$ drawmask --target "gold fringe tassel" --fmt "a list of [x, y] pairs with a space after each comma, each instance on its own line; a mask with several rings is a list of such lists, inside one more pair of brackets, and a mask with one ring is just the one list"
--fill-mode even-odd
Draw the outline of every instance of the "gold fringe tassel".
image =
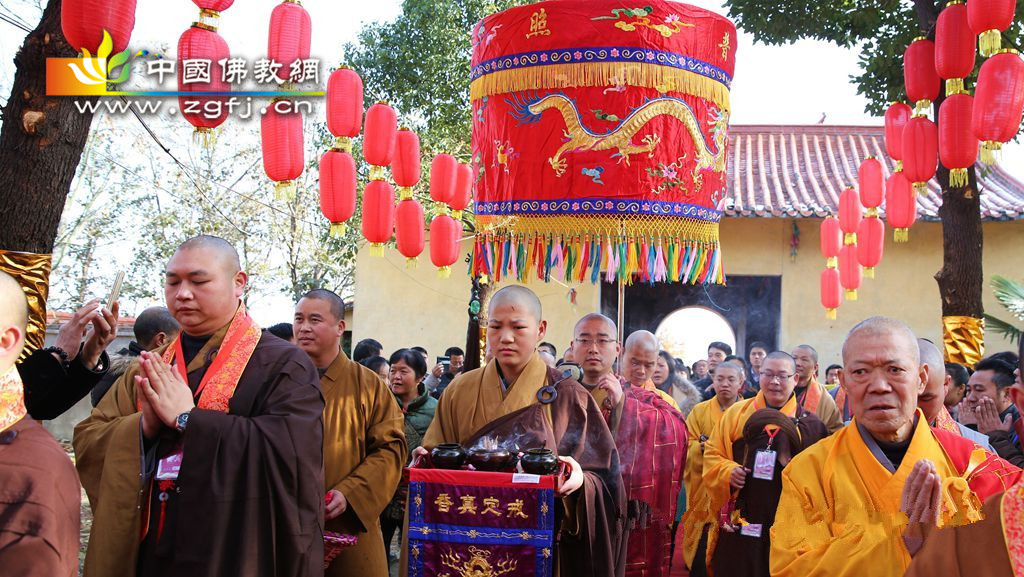
[[837, 257], [831, 257], [826, 260], [826, 268], [831, 269], [835, 269], [838, 265], [838, 261]]
[[450, 215], [453, 219], [457, 221], [457, 222], [462, 220], [463, 212], [464, 211], [457, 211], [453, 210]]
[[858, 293], [856, 289], [846, 290], [845, 295], [847, 301], [858, 301]]
[[844, 245], [853, 245], [857, 244], [857, 237], [856, 233], [845, 233], [844, 236]]
[[980, 159], [984, 163], [990, 165], [998, 164], [999, 159], [999, 152], [1001, 149], [1001, 143], [997, 141], [984, 141], [981, 145]]
[[418, 269], [418, 257], [407, 257], [406, 262], [406, 269]]
[[978, 38], [979, 52], [983, 57], [989, 57], [996, 53], [1001, 48], [1001, 32], [997, 29], [982, 31]]
[[914, 115], [926, 114], [928, 110], [932, 105], [932, 101], [927, 99], [922, 99], [915, 103]]
[[332, 223], [329, 230], [329, 236], [334, 237], [344, 237], [347, 232], [347, 224], [343, 223]]
[[413, 191], [412, 187], [398, 187], [399, 201], [410, 200], [413, 198]]
[[210, 150], [215, 147], [217, 139], [216, 131], [214, 128], [202, 127], [196, 127], [193, 133], [193, 143], [201, 147], [205, 150]]
[[378, 180], [382, 181], [387, 179], [386, 167], [384, 166], [371, 165], [369, 173], [368, 179], [372, 181], [374, 180]]
[[928, 193], [928, 189], [927, 182], [913, 182], [913, 188], [917, 194], [923, 196]]
[[962, 188], [968, 186], [969, 183], [968, 172], [966, 168], [955, 168], [950, 170], [950, 186], [954, 188]]
[[903, 170], [903, 164], [902, 160], [896, 160], [894, 166], [894, 172], [902, 172]]
[[663, 237], [704, 242], [719, 242], [719, 223], [683, 218], [645, 215], [636, 217], [563, 215], [547, 216], [520, 216], [510, 220], [504, 216], [476, 215], [477, 229], [496, 234], [512, 234], [532, 236], [565, 236], [567, 231], [573, 231], [572, 237], [586, 235], [637, 238], [658, 238]]
[[965, 87], [963, 78], [951, 78], [946, 80], [946, 96], [953, 95], [964, 91]]
[[909, 240], [909, 228], [895, 228], [894, 231], [894, 243], [907, 243]]
[[730, 109], [729, 88], [717, 81], [692, 72], [658, 64], [601, 62], [594, 63], [554, 64], [493, 72], [478, 78], [470, 84], [471, 102], [489, 96], [513, 92], [574, 87], [597, 87], [623, 84], [636, 87], [653, 88], [663, 93], [676, 92], [694, 95], [713, 102], [721, 108]]
[[371, 256], [378, 257], [384, 257], [384, 243], [371, 243], [369, 252]]
[[275, 200], [280, 201], [290, 202], [295, 199], [296, 189], [295, 181], [289, 180], [276, 183], [275, 188]]
[[829, 320], [836, 320], [837, 318], [837, 309], [831, 308], [830, 309], [826, 309], [826, 318]]
[[352, 140], [348, 137], [342, 136], [340, 137], [336, 137], [334, 143], [331, 148], [332, 151], [339, 152], [352, 153]]
[[438, 269], [438, 278], [445, 279], [449, 278], [451, 275], [451, 266], [443, 266]]
[[865, 267], [863, 270], [864, 276], [865, 278], [874, 279], [875, 277], [875, 268], [873, 267]]

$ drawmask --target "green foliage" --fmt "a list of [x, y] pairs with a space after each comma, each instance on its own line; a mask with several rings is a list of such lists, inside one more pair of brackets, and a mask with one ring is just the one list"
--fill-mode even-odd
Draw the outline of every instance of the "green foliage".
[[[1019, 320], [1024, 321], [1024, 284], [1006, 278], [999, 275], [992, 275], [991, 286], [995, 297], [1005, 308]], [[1024, 331], [1012, 324], [990, 315], [985, 314], [986, 329], [1001, 335], [1014, 343], [1018, 342]]]

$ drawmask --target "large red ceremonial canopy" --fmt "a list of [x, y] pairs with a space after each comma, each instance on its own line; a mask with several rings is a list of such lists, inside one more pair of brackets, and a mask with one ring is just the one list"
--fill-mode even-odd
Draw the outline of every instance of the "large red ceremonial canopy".
[[630, 281], [724, 282], [718, 235], [721, 203], [725, 197], [729, 92], [735, 62], [736, 30], [726, 18], [686, 4], [655, 0], [627, 4], [617, 0], [553, 0], [507, 10], [487, 17], [474, 27], [472, 68], [473, 158], [476, 175], [476, 212], [480, 226], [474, 254], [473, 273], [524, 278], [533, 271], [546, 280], [551, 273], [569, 280], [597, 280], [602, 272]]

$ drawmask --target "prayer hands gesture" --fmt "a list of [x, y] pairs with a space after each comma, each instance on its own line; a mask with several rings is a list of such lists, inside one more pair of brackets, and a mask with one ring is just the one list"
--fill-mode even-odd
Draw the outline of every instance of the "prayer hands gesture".
[[965, 425], [978, 424], [977, 416], [977, 412], [979, 405], [970, 400], [966, 395], [959, 404], [959, 408], [958, 412], [957, 421]]
[[925, 458], [916, 463], [913, 469], [907, 478], [901, 497], [901, 510], [907, 515], [909, 522], [929, 523], [933, 525], [938, 525], [941, 508], [941, 480], [933, 463]]
[[730, 472], [730, 485], [733, 489], [737, 490], [741, 489], [745, 486], [746, 476], [750, 469], [741, 466], [737, 466]]
[[347, 510], [348, 506], [347, 500], [340, 491], [332, 489], [325, 495], [325, 520], [333, 519], [341, 515]]
[[1008, 432], [1012, 430], [1013, 419], [1012, 415], [1007, 415], [1006, 419], [1000, 419], [998, 410], [995, 403], [991, 398], [985, 397], [976, 404], [975, 416], [979, 432], [987, 435], [997, 431]]
[[572, 457], [564, 456], [559, 456], [558, 460], [565, 464], [569, 475], [567, 479], [562, 484], [559, 490], [559, 496], [564, 497], [570, 495], [581, 487], [584, 481], [584, 475], [582, 467]]
[[596, 389], [606, 391], [608, 395], [604, 402], [605, 408], [614, 408], [620, 403], [624, 395], [623, 387], [618, 377], [611, 374], [605, 374], [599, 380]]
[[195, 406], [192, 391], [176, 370], [169, 365], [158, 355], [148, 352], [142, 352], [140, 364], [140, 374], [134, 377], [138, 396], [142, 408], [143, 434], [150, 439], [155, 438], [164, 426], [174, 428], [176, 419], [180, 414], [191, 411]]
[[71, 319], [60, 327], [55, 345], [67, 353], [69, 361], [75, 359], [81, 350], [82, 357], [81, 363], [90, 370], [96, 367], [103, 352], [113, 341], [116, 336], [116, 323], [119, 312], [119, 303], [115, 302], [111, 311], [101, 307], [99, 299], [92, 299], [75, 312]]

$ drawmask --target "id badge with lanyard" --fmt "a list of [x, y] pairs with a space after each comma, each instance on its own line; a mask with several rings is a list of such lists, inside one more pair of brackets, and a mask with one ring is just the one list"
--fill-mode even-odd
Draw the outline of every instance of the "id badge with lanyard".
[[766, 448], [756, 452], [753, 470], [753, 477], [757, 479], [770, 481], [774, 478], [774, 474], [777, 455], [776, 451], [772, 450], [772, 443], [780, 429], [776, 428], [771, 431], [765, 430], [769, 438]]

